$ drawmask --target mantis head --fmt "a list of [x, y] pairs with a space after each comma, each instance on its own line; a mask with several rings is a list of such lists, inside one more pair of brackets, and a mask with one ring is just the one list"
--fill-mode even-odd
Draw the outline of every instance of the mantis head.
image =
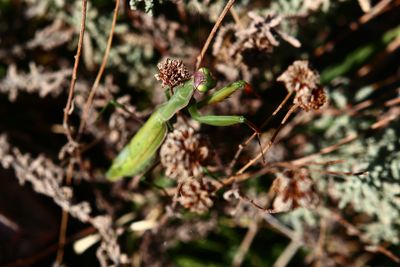
[[215, 87], [216, 83], [216, 82], [212, 76], [212, 75], [209, 69], [205, 68], [201, 68], [193, 74], [194, 84], [195, 88], [201, 92], [203, 93]]

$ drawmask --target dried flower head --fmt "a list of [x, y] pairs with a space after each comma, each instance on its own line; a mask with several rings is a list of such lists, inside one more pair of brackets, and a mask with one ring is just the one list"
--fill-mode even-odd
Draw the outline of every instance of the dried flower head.
[[188, 209], [192, 212], [195, 212], [200, 214], [206, 212], [213, 204], [211, 197], [216, 188], [216, 185], [214, 181], [206, 178], [199, 179], [199, 180], [191, 178], [184, 180], [178, 185], [178, 202], [184, 207]]
[[268, 57], [272, 52], [274, 48], [279, 46], [282, 39], [295, 47], [300, 47], [301, 43], [296, 39], [283, 31], [281, 25], [284, 23], [291, 23], [290, 19], [285, 21], [285, 17], [273, 12], [269, 12], [266, 14], [261, 14], [258, 12], [248, 12], [249, 22], [245, 27], [240, 27], [236, 24], [227, 24], [221, 27], [216, 37], [213, 47], [213, 54], [217, 60], [216, 68], [219, 72], [224, 74], [228, 79], [233, 80], [237, 79], [241, 76], [247, 80], [251, 80], [253, 76], [259, 73], [260, 63], [267, 62]]
[[273, 202], [273, 212], [283, 212], [291, 210], [300, 207], [306, 207], [310, 208], [315, 206], [318, 202], [318, 196], [315, 191], [313, 184], [314, 184], [307, 170], [301, 169], [297, 171], [291, 171], [286, 174], [286, 176], [281, 175], [276, 178], [273, 183], [269, 192], [275, 195]]
[[237, 32], [237, 36], [242, 46], [246, 49], [256, 49], [261, 51], [272, 52], [273, 47], [279, 46], [279, 42], [276, 37], [277, 35], [290, 44], [295, 47], [300, 47], [301, 45], [299, 41], [278, 29], [283, 19], [281, 16], [273, 12], [271, 12], [263, 16], [255, 12], [249, 12], [248, 15], [251, 20], [249, 27], [243, 30]]
[[283, 74], [278, 77], [277, 81], [283, 82], [289, 91], [297, 91], [301, 90], [305, 88], [313, 89], [318, 87], [320, 79], [318, 73], [317, 73], [309, 68], [309, 62], [306, 60], [297, 60], [292, 63]]
[[175, 130], [167, 135], [166, 140], [162, 146], [160, 152], [161, 163], [165, 167], [167, 176], [173, 178], [178, 179], [192, 177], [198, 177], [202, 175], [202, 167], [210, 155], [206, 140], [199, 134], [194, 132], [196, 130], [189, 125], [178, 121], [174, 126]]
[[320, 79], [318, 73], [314, 71], [309, 68], [309, 62], [305, 60], [301, 60], [293, 62], [283, 74], [278, 77], [277, 81], [283, 82], [285, 86], [290, 92], [295, 91], [296, 93], [294, 100], [294, 104], [299, 105], [303, 109], [307, 111], [311, 109], [317, 110], [326, 103], [326, 96], [325, 92], [323, 88], [320, 84]]
[[326, 100], [326, 95], [324, 89], [320, 86], [312, 90], [306, 88], [297, 92], [295, 99], [294, 97], [294, 104], [296, 104], [300, 106], [303, 110], [308, 111], [312, 109], [317, 110], [325, 104], [327, 99]]
[[155, 75], [156, 79], [162, 81], [162, 85], [165, 86], [172, 88], [176, 86], [189, 79], [191, 76], [188, 70], [181, 60], [167, 58], [165, 62], [161, 63], [158, 64], [159, 72], [159, 74]]

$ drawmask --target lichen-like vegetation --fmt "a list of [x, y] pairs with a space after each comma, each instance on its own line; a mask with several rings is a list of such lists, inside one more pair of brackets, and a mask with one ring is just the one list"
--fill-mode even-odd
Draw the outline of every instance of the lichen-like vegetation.
[[[267, 1], [259, 0], [132, 0], [128, 1], [0, 0], [0, 266], [371, 266], [398, 266], [400, 262], [400, 48], [400, 2], [396, 0], [290, 0]], [[169, 122], [165, 140], [141, 174], [113, 181], [107, 180], [106, 174], [112, 162], [159, 105], [167, 101], [165, 92], [171, 93], [194, 74], [201, 66], [210, 69], [219, 89], [238, 80], [247, 81], [246, 86], [220, 103], [204, 107], [201, 114], [244, 115], [252, 123], [221, 127], [201, 124], [192, 118], [186, 109], [179, 110]], [[205, 96], [196, 91], [193, 101], [199, 101]], [[233, 2], [226, 15], [222, 17], [223, 10]], [[210, 47], [205, 46], [208, 36], [211, 40]]]

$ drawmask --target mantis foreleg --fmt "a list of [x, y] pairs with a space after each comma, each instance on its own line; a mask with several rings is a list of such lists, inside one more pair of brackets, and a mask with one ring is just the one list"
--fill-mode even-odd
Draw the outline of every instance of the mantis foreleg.
[[261, 132], [254, 124], [247, 120], [244, 116], [232, 115], [227, 116], [209, 115], [201, 115], [198, 110], [198, 109], [207, 105], [214, 104], [221, 102], [227, 98], [235, 92], [239, 90], [249, 90], [250, 86], [244, 81], [238, 81], [233, 83], [218, 90], [203, 100], [197, 103], [189, 104], [188, 110], [193, 119], [205, 124], [216, 126], [226, 126], [243, 123], [247, 125], [257, 133]]
[[247, 82], [240, 80], [242, 81], [237, 81], [233, 83], [218, 90], [203, 100], [197, 103], [197, 108], [201, 108], [207, 105], [215, 104], [221, 102], [227, 98], [235, 92], [239, 90], [251, 90], [251, 89], [250, 85], [246, 83]]
[[[248, 120], [244, 116], [232, 115], [228, 116], [206, 115], [201, 115], [198, 110], [198, 109], [207, 105], [219, 103], [227, 98], [235, 92], [239, 90], [251, 90], [251, 87], [244, 81], [238, 81], [229, 85], [218, 90], [203, 100], [197, 103], [189, 104], [188, 110], [192, 118], [202, 123], [214, 126], [227, 126], [237, 124], [244, 123], [248, 126], [259, 136], [260, 132], [259, 128], [254, 124]], [[258, 141], [261, 148], [261, 143], [259, 139]]]

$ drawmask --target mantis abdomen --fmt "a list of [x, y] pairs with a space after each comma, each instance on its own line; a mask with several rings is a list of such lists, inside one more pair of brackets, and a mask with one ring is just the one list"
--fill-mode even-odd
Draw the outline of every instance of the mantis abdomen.
[[155, 112], [138, 132], [130, 142], [119, 154], [115, 159], [111, 167], [106, 174], [107, 179], [112, 180], [116, 180], [124, 176], [133, 176], [145, 170], [147, 166], [151, 164], [158, 148], [160, 147], [167, 133], [167, 125], [158, 119], [158, 112]]
[[194, 91], [193, 83], [191, 79], [182, 85], [176, 88], [176, 92], [169, 101], [159, 106], [133, 138], [130, 142], [119, 154], [112, 163], [112, 165], [106, 174], [107, 179], [114, 181], [122, 177], [136, 175], [145, 170], [153, 161], [156, 156], [156, 151], [161, 145], [167, 133], [167, 126], [166, 122], [170, 119], [180, 110], [188, 105]]

